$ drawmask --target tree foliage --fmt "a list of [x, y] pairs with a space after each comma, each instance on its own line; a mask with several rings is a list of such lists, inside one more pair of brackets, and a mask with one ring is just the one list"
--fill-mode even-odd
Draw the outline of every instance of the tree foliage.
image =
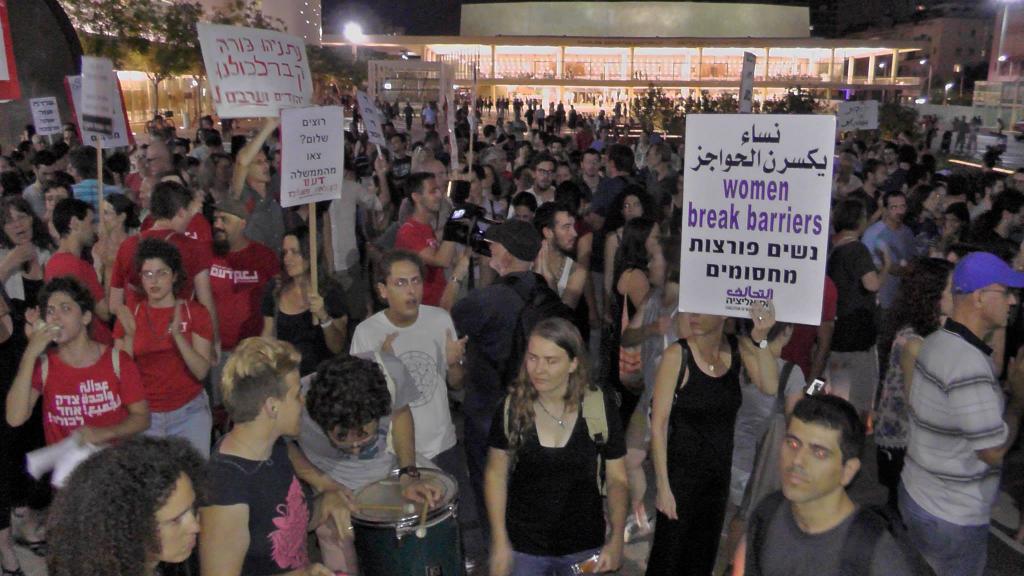
[[284, 23], [280, 18], [268, 17], [263, 14], [259, 4], [256, 0], [232, 0], [223, 6], [216, 9], [210, 21], [218, 24], [283, 31]]
[[154, 2], [123, 0], [61, 0], [62, 5], [76, 30], [86, 54], [110, 58], [116, 67], [121, 67], [132, 53], [145, 49], [151, 39], [154, 23], [158, 21], [158, 14], [162, 6]]
[[901, 132], [907, 132], [916, 135], [918, 126], [918, 111], [914, 108], [903, 106], [898, 103], [892, 102], [883, 103], [879, 108], [879, 127], [882, 133], [883, 137], [893, 139]]

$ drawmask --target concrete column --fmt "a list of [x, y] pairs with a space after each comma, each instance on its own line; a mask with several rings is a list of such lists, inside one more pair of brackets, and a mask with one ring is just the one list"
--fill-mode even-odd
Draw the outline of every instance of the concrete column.
[[854, 74], [856, 58], [852, 57], [848, 57], [847, 84], [853, 84], [854, 78]]
[[899, 55], [898, 50], [894, 49], [892, 52], [892, 59], [890, 75], [890, 79], [891, 83], [895, 84], [898, 74], [899, 59]]
[[876, 58], [873, 54], [872, 56], [869, 56], [868, 63], [868, 76], [867, 80], [868, 84], [873, 84], [875, 80], [875, 75], [877, 63]]

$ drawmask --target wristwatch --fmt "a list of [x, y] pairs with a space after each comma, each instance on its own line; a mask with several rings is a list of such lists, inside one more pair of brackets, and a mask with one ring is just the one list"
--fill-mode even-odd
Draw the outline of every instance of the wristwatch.
[[319, 323], [320, 328], [326, 328], [330, 326], [332, 324], [333, 320], [332, 318], [328, 317], [327, 319]]
[[410, 465], [399, 469], [399, 479], [404, 475], [408, 475], [411, 479], [419, 479], [421, 475], [418, 467], [414, 465]]
[[754, 343], [756, 345], [761, 349], [766, 349], [769, 343], [767, 338], [759, 341], [754, 338], [752, 334], [750, 334], [750, 338]]

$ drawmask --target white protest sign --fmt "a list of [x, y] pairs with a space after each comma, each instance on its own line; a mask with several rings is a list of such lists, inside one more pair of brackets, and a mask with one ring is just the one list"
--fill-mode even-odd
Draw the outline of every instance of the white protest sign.
[[62, 126], [57, 101], [55, 97], [42, 97], [30, 99], [30, 107], [36, 132], [42, 136], [48, 136], [62, 133]]
[[357, 91], [357, 101], [364, 127], [370, 142], [379, 146], [386, 147], [387, 143], [383, 131], [383, 122], [380, 112], [365, 92]]
[[739, 105], [739, 113], [751, 113], [753, 100], [753, 86], [755, 71], [756, 55], [750, 52], [744, 52], [741, 79]]
[[113, 122], [113, 134], [108, 136], [86, 131], [81, 119], [81, 108], [82, 76], [68, 76], [65, 80], [65, 84], [68, 91], [73, 113], [81, 131], [83, 142], [87, 144], [94, 144], [97, 140], [101, 140], [101, 148], [106, 149], [129, 146], [132, 141], [132, 135], [128, 127], [127, 117], [124, 110], [119, 83], [115, 81], [114, 86], [115, 90]]
[[115, 112], [115, 86], [116, 80], [111, 59], [82, 56], [82, 85], [80, 101], [80, 106], [76, 106], [81, 129], [85, 133], [93, 133], [108, 136], [113, 135], [113, 120]]
[[305, 46], [302, 39], [276, 31], [200, 23], [197, 28], [208, 78], [211, 84], [212, 98], [219, 116], [226, 118], [253, 117], [275, 117], [282, 108], [309, 106], [313, 90]]
[[841, 132], [860, 130], [873, 130], [878, 128], [878, 101], [870, 100], [866, 101], [848, 101], [840, 102], [838, 106], [838, 127]]
[[679, 311], [746, 317], [755, 301], [773, 300], [778, 321], [820, 325], [829, 224], [835, 117], [822, 115], [760, 115], [692, 114], [687, 117], [684, 168], [685, 202], [683, 214]]
[[317, 107], [285, 109], [281, 111], [282, 176], [281, 183], [281, 205], [286, 208], [292, 206], [327, 200], [332, 200], [341, 198], [343, 170], [343, 108], [336, 106]]

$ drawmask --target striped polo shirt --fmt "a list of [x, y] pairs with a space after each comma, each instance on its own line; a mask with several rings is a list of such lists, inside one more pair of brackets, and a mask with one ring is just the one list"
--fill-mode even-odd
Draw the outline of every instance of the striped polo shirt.
[[956, 525], [967, 526], [987, 525], [999, 485], [999, 467], [988, 465], [977, 456], [976, 451], [1000, 446], [1007, 439], [1008, 429], [1003, 420], [1005, 399], [997, 380], [991, 357], [991, 349], [966, 327], [948, 319], [946, 324], [925, 339], [916, 362], [909, 399], [909, 439], [902, 481], [908, 493], [918, 505], [934, 516]]

